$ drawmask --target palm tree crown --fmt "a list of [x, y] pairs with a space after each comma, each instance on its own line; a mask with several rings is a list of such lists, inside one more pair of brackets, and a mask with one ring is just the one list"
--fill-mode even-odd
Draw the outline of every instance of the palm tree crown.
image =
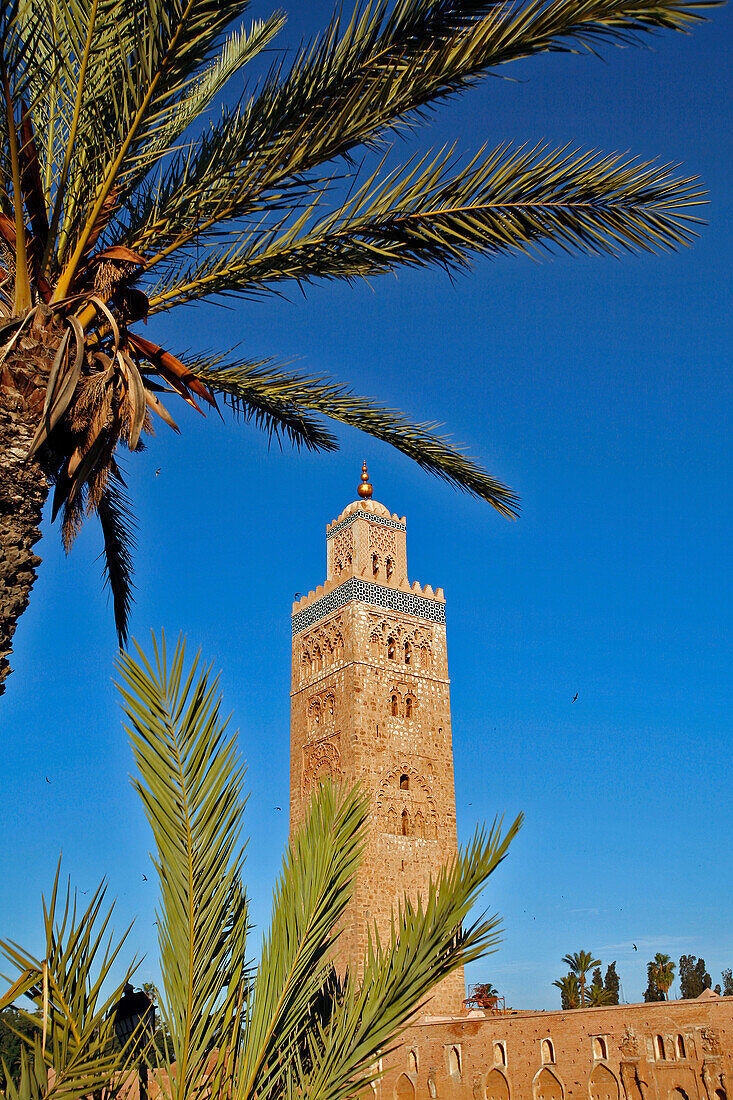
[[580, 950], [582, 951], [563, 956], [562, 962], [569, 967], [571, 973], [577, 977], [580, 988], [580, 1006], [583, 1007], [586, 1003], [586, 996], [585, 992], [586, 984], [586, 975], [592, 969], [601, 965], [601, 961], [593, 957], [592, 953]]
[[[223, 88], [266, 50], [284, 23], [282, 14], [244, 26], [247, 0], [16, 0], [0, 13], [0, 80], [3, 97], [3, 184], [0, 193], [0, 349], [4, 381], [0, 397], [1, 511], [29, 530], [1, 529], [0, 541], [16, 538], [31, 583], [36, 562], [30, 551], [49, 480], [67, 548], [90, 511], [100, 520], [118, 631], [124, 641], [130, 605], [132, 526], [119, 459], [119, 447], [139, 451], [154, 413], [177, 432], [168, 399], [176, 396], [201, 413], [221, 401], [265, 430], [311, 449], [333, 449], [337, 442], [320, 417], [358, 427], [395, 446], [427, 470], [486, 500], [508, 517], [517, 513], [516, 495], [433, 433], [326, 381], [284, 372], [268, 361], [164, 348], [137, 330], [138, 323], [190, 302], [280, 293], [281, 284], [354, 279], [409, 266], [440, 265], [450, 272], [469, 265], [473, 256], [544, 250], [609, 254], [669, 249], [692, 240], [701, 191], [692, 178], [676, 178], [670, 168], [618, 155], [506, 144], [472, 151], [465, 160], [445, 148], [391, 171], [378, 162], [360, 175], [357, 151], [386, 150], [394, 130], [417, 124], [422, 112], [508, 62], [539, 53], [628, 43], [646, 32], [686, 29], [700, 18], [704, 0], [554, 0], [508, 5], [482, 0], [373, 0], [344, 21], [340, 16], [288, 63], [276, 63], [253, 89], [239, 83], [237, 106], [224, 106], [214, 120], [206, 113]], [[0, 633], [0, 663], [23, 603], [22, 598]]]
[[669, 955], [663, 953], [657, 952], [649, 968], [649, 976], [653, 981], [656, 986], [663, 994], [666, 1000], [668, 998], [668, 992], [674, 980], [676, 965]]

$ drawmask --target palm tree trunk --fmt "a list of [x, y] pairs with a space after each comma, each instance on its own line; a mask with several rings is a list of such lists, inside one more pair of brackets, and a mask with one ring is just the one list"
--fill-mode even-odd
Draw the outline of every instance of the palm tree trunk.
[[41, 416], [48, 374], [46, 350], [41, 340], [29, 334], [22, 342], [17, 354], [12, 352], [0, 368], [0, 695], [4, 692], [6, 679], [10, 671], [9, 657], [17, 622], [27, 605], [41, 559], [33, 553], [33, 547], [41, 536], [40, 526], [43, 506], [49, 492], [49, 481], [41, 459], [25, 462], [25, 456]]

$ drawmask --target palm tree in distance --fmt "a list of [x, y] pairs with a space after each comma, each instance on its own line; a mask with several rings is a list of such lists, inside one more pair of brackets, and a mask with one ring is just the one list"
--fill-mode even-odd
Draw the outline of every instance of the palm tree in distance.
[[663, 995], [664, 999], [668, 999], [668, 992], [674, 980], [676, 965], [669, 955], [658, 952], [655, 955], [654, 960], [650, 963], [649, 976]]
[[580, 1007], [586, 1006], [586, 975], [592, 968], [601, 966], [601, 961], [593, 957], [592, 953], [580, 950], [582, 951], [564, 956], [562, 961], [577, 978], [580, 990]]
[[327, 381], [284, 372], [268, 361], [162, 347], [138, 330], [140, 322], [192, 302], [280, 293], [284, 282], [302, 288], [316, 280], [352, 280], [408, 266], [466, 267], [473, 256], [546, 250], [608, 254], [669, 249], [692, 240], [696, 220], [691, 211], [703, 194], [692, 178], [675, 178], [669, 168], [621, 156], [503, 145], [475, 150], [464, 161], [445, 148], [391, 170], [368, 156], [388, 154], [390, 135], [414, 127], [428, 108], [468, 87], [503, 63], [543, 52], [625, 45], [647, 31], [688, 29], [707, 0], [461, 0], [375, 0], [329, 26], [287, 64], [279, 61], [253, 88], [237, 84], [238, 104], [207, 114], [220, 92], [267, 48], [285, 21], [279, 13], [245, 28], [247, 0], [6, 0], [0, 7], [0, 82], [2, 86], [3, 164], [0, 208], [0, 501], [0, 690], [17, 620], [27, 603], [39, 560], [32, 552], [49, 486], [67, 550], [88, 513], [96, 513], [102, 527], [105, 568], [121, 643], [125, 639], [130, 605], [133, 525], [119, 462], [120, 448], [139, 451], [154, 414], [178, 432], [168, 398], [181, 399], [194, 409], [218, 408], [217, 399], [268, 433], [317, 451], [336, 448], [322, 416], [359, 428], [396, 447], [430, 471], [514, 516], [518, 506], [514, 493], [432, 433]]
[[553, 985], [559, 989], [561, 994], [561, 1005], [563, 1009], [575, 1009], [581, 1007], [581, 1002], [580, 987], [577, 976], [572, 972], [562, 978], [554, 981]]

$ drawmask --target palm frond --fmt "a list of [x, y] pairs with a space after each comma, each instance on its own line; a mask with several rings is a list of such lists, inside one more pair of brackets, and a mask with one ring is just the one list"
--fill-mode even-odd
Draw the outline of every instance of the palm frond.
[[38, 1013], [25, 1016], [36, 1032], [24, 1072], [25, 1100], [41, 1096], [48, 1099], [79, 1100], [108, 1085], [114, 1076], [125, 1067], [127, 1057], [116, 1048], [111, 1010], [118, 1002], [122, 989], [136, 968], [134, 960], [119, 985], [110, 981], [129, 930], [117, 938], [111, 927], [112, 907], [105, 907], [105, 884], [99, 886], [87, 908], [80, 912], [68, 886], [64, 897], [59, 894], [59, 866], [49, 903], [44, 902], [45, 954], [41, 959], [32, 956], [17, 944], [9, 941], [0, 941], [0, 951], [13, 967], [24, 975], [33, 974], [35, 983], [25, 993], [35, 1003]]
[[[138, 645], [138, 660], [123, 654], [118, 666], [123, 681], [119, 686], [139, 774], [134, 781], [154, 833], [156, 846], [155, 863], [162, 891], [158, 925], [163, 983], [161, 1007], [170, 1031], [176, 1069], [171, 1087], [177, 1100], [196, 1095], [222, 1073], [230, 1042], [238, 1041], [236, 1022], [246, 980], [245, 954], [248, 907], [241, 882], [243, 855], [240, 845], [243, 805], [241, 794], [243, 770], [236, 755], [236, 735], [227, 733], [227, 722], [221, 720], [217, 678], [211, 678], [211, 670], [200, 670], [198, 657], [185, 669], [185, 642], [179, 640], [169, 666], [164, 637], [160, 649], [153, 638], [155, 664], [151, 666]], [[212, 1066], [211, 1051], [215, 1046], [218, 1052]]]
[[389, 444], [414, 461], [423, 469], [456, 487], [485, 500], [508, 518], [516, 518], [519, 508], [517, 495], [454, 448], [447, 440], [434, 433], [432, 425], [416, 425], [399, 413], [385, 408], [353, 394], [346, 388], [322, 379], [305, 377], [239, 361], [224, 363], [214, 356], [188, 360], [187, 365], [190, 371], [214, 391], [223, 395], [233, 409], [245, 416], [266, 416], [272, 431], [298, 438], [311, 449], [333, 449], [332, 437], [328, 437], [325, 448], [310, 426], [310, 413], [316, 413], [362, 431]]
[[240, 241], [207, 253], [195, 265], [182, 261], [178, 273], [170, 271], [149, 296], [152, 314], [184, 302], [225, 294], [259, 295], [284, 279], [307, 283], [322, 279], [350, 280], [409, 266], [423, 267], [432, 263], [453, 270], [468, 266], [472, 256], [537, 251], [617, 255], [623, 252], [658, 252], [691, 242], [701, 221], [690, 212], [703, 203], [705, 193], [694, 178], [676, 177], [673, 168], [612, 155], [502, 145], [488, 153], [482, 149], [465, 168], [455, 172], [450, 150], [382, 178], [375, 173], [343, 207], [308, 227], [308, 213], [281, 231], [245, 232]]
[[329, 960], [338, 921], [351, 898], [354, 878], [364, 850], [369, 799], [357, 789], [347, 794], [330, 784], [321, 784], [312, 797], [306, 819], [289, 845], [275, 892], [273, 915], [254, 983], [254, 998], [244, 1030], [237, 1088], [237, 1098], [267, 1097], [280, 1090], [309, 1019], [306, 1011], [330, 970]]
[[133, 599], [133, 551], [135, 547], [134, 529], [135, 525], [129, 500], [121, 488], [108, 481], [107, 486], [101, 495], [96, 509], [101, 526], [104, 542], [103, 558], [104, 562], [103, 570], [104, 586], [109, 588], [112, 595], [115, 621], [120, 649], [126, 644], [128, 635], [128, 621]]
[[[277, 70], [237, 116], [227, 116], [206, 136], [191, 157], [172, 166], [164, 178], [156, 213], [130, 225], [128, 243], [158, 260], [170, 249], [181, 247], [214, 224], [250, 214], [260, 208], [263, 196], [280, 188], [301, 187], [304, 175], [337, 157], [349, 156], [357, 146], [377, 142], [387, 129], [414, 122], [422, 110], [467, 87], [499, 65], [546, 51], [594, 50], [606, 42], [627, 45], [645, 32], [667, 29], [684, 30], [700, 19], [707, 0], [532, 0], [505, 5], [491, 0], [401, 0], [392, 8], [383, 0], [357, 11], [342, 33], [338, 17], [314, 44], [300, 53], [285, 76]], [[199, 213], [195, 230], [185, 225], [185, 212], [193, 201]], [[164, 245], [160, 233], [164, 228], [169, 243]]]
[[462, 927], [484, 884], [502, 860], [522, 824], [521, 814], [502, 837], [501, 822], [495, 822], [487, 834], [480, 829], [469, 847], [458, 855], [416, 903], [407, 897], [393, 918], [391, 938], [382, 945], [374, 931], [358, 979], [351, 973], [345, 991], [327, 1014], [329, 1024], [315, 1036], [310, 1048], [311, 1066], [298, 1084], [304, 1094], [324, 1100], [345, 1100], [376, 1075], [378, 1059], [395, 1046], [398, 1036], [428, 999], [430, 990], [457, 968], [497, 948], [500, 938], [500, 921], [497, 916], [480, 918], [468, 928]]

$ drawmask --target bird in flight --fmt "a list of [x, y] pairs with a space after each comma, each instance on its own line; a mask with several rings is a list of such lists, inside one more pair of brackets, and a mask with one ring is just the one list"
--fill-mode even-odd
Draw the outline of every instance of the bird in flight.
[[275, 806], [274, 808], [276, 811], [280, 811], [283, 809], [279, 806]]
[[577, 691], [573, 699], [572, 700], [573, 704], [578, 699], [578, 695]]
[[302, 595], [301, 592], [296, 592], [294, 595], [294, 600], [298, 600], [301, 596]]
[[46, 776], [45, 778], [47, 783], [51, 784], [51, 780]]
[[637, 951], [638, 949], [636, 944], [634, 942], [632, 945], [634, 950]]
[[143, 880], [147, 882], [147, 877], [144, 873], [142, 876]]
[[157, 477], [161, 472], [161, 468], [157, 468], [155, 472], [155, 476], [157, 479]]

